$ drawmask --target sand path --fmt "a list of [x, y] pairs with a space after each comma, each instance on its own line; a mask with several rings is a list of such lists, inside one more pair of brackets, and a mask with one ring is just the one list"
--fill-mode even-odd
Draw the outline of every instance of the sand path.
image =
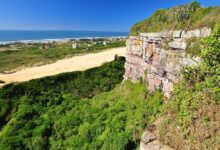
[[79, 56], [75, 56], [71, 58], [60, 60], [54, 63], [41, 66], [37, 66], [29, 68], [26, 68], [17, 72], [10, 74], [0, 74], [0, 80], [4, 81], [6, 84], [14, 82], [18, 82], [27, 81], [33, 79], [41, 78], [42, 77], [54, 75], [66, 72], [78, 71], [82, 71], [91, 68], [99, 66], [106, 62], [110, 62], [110, 61], [114, 60], [114, 57], [116, 54], [120, 56], [125, 56], [126, 52], [126, 48], [124, 47], [122, 48], [115, 48], [111, 49], [101, 52], [97, 53], [93, 53]]

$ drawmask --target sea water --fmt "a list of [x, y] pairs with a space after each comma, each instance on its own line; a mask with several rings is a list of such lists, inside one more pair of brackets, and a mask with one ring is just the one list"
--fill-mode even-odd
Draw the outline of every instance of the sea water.
[[128, 35], [128, 33], [126, 32], [115, 32], [95, 31], [76, 31], [56, 30], [0, 30], [0, 44], [4, 44], [18, 42], [22, 42], [27, 43], [25, 42], [50, 41], [55, 41], [67, 39], [86, 38], [108, 37], [124, 37]]

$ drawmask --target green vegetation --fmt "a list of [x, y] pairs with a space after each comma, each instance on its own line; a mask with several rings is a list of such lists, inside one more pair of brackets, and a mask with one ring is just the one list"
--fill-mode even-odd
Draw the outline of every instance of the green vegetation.
[[4, 84], [5, 82], [1, 80], [0, 79], [0, 84]]
[[188, 5], [179, 6], [172, 8], [163, 10], [159, 10], [154, 13], [150, 18], [140, 22], [133, 26], [130, 33], [132, 35], [137, 35], [142, 32], [158, 32], [166, 30], [191, 29], [193, 29], [207, 26], [210, 27], [214, 27], [214, 26], [220, 19], [220, 7], [210, 7], [206, 8], [200, 7], [199, 3], [196, 1]]
[[62, 97], [58, 95], [71, 93], [73, 95], [77, 98], [89, 98], [101, 92], [108, 91], [114, 88], [116, 84], [120, 83], [122, 81], [124, 72], [124, 63], [125, 59], [123, 57], [119, 57], [117, 60], [111, 63], [104, 64], [104, 65], [98, 68], [94, 68], [83, 72], [66, 73], [50, 77], [46, 77], [41, 79], [33, 80], [28, 82], [15, 84], [10, 84], [3, 87], [0, 91], [0, 97], [1, 103], [0, 108], [0, 115], [1, 123], [8, 122], [13, 114], [13, 110], [17, 109], [10, 106], [19, 103], [21, 98], [28, 95], [30, 102], [43, 102], [44, 97], [41, 95], [47, 95], [53, 97], [53, 96]]
[[169, 103], [164, 107], [163, 118], [166, 118], [160, 128], [160, 137], [165, 143], [170, 145], [175, 148], [180, 149], [220, 149], [220, 115], [219, 111], [220, 105], [220, 41], [220, 23], [218, 23], [215, 28], [211, 36], [207, 38], [205, 38], [202, 42], [204, 49], [201, 54], [203, 61], [199, 67], [190, 68], [186, 68], [184, 75], [186, 80], [176, 86], [175, 91]]
[[201, 44], [202, 45], [201, 39], [197, 38], [189, 38], [191, 39], [187, 39], [186, 44], [187, 42], [188, 47], [187, 45], [186, 53], [192, 56], [199, 56], [201, 52], [202, 48]]
[[90, 40], [90, 46], [88, 46], [88, 42], [80, 42], [80, 44], [79, 48], [75, 49], [72, 48], [72, 44], [71, 43], [61, 44], [52, 43], [48, 44], [34, 44], [26, 47], [21, 45], [18, 45], [20, 50], [12, 51], [9, 50], [0, 52], [0, 72], [10, 71], [19, 67], [29, 66], [36, 65], [40, 65], [53, 62], [55, 61], [63, 58], [81, 54], [99, 52], [105, 49], [106, 49], [125, 46], [125, 41], [114, 41], [110, 42], [105, 45], [102, 44], [97, 42], [97, 43], [92, 45]]
[[160, 111], [162, 103], [162, 96], [158, 90], [153, 96], [148, 96], [145, 85], [141, 83], [134, 84], [128, 81], [121, 85], [118, 85], [114, 90], [110, 91], [112, 89], [123, 80], [124, 69], [124, 58], [116, 57], [116, 61], [104, 65], [98, 68], [88, 70], [84, 72], [74, 72], [51, 77], [44, 78], [23, 83], [7, 85], [0, 90], [0, 121], [1, 125], [0, 138], [0, 147], [3, 149], [89, 149], [132, 149], [138, 146], [142, 132], [148, 123], [152, 122], [156, 116]]
[[[203, 60], [199, 66], [195, 67], [187, 67], [184, 71], [184, 80], [176, 85], [173, 95], [167, 103], [163, 105], [163, 97], [160, 91], [156, 91], [153, 95], [149, 95], [144, 82], [131, 83], [130, 81], [125, 81], [121, 84], [124, 73], [124, 66], [125, 58], [115, 56], [115, 61], [107, 63], [100, 67], [81, 72], [66, 73], [55, 76], [34, 80], [28, 82], [12, 84], [5, 86], [0, 90], [0, 148], [8, 150], [15, 149], [36, 149], [40, 150], [49, 149], [95, 149], [111, 149], [115, 150], [130, 149], [137, 149], [139, 145], [141, 135], [146, 127], [152, 123], [160, 116], [161, 122], [159, 129], [160, 140], [174, 148], [179, 149], [220, 149], [220, 111], [220, 22], [215, 27], [210, 37], [197, 41], [197, 39], [189, 39], [188, 53], [196, 56], [200, 52]], [[190, 5], [178, 7], [164, 11], [164, 14], [175, 9], [179, 22], [173, 26], [180, 29], [186, 25], [194, 27], [200, 27], [204, 25], [212, 25], [219, 17], [219, 8], [201, 8], [196, 1]], [[163, 27], [156, 24], [155, 29], [151, 25], [146, 31], [151, 29], [156, 30], [172, 27], [167, 24]], [[167, 17], [161, 16], [159, 18], [166, 24]], [[204, 18], [208, 19], [207, 22], [203, 22]], [[166, 47], [168, 40], [163, 44]], [[136, 33], [140, 32], [140, 27]]]

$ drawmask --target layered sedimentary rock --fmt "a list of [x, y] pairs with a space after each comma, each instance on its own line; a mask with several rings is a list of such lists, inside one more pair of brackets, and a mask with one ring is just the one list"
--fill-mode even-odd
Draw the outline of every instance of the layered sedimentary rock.
[[177, 31], [170, 31], [155, 33], [143, 33], [138, 36], [130, 36], [127, 42], [127, 54], [125, 68], [125, 73], [124, 78], [134, 81], [141, 79], [141, 78], [145, 80], [147, 85], [150, 92], [154, 92], [157, 89], [161, 89], [164, 93], [165, 96], [169, 98], [173, 90], [173, 83], [177, 83], [178, 81], [182, 79], [182, 70], [184, 66], [189, 66], [196, 65], [197, 61], [186, 54], [187, 44], [187, 40], [191, 38], [202, 38], [207, 36], [211, 34], [211, 28], [202, 28], [190, 31], [185, 31], [181, 30]]

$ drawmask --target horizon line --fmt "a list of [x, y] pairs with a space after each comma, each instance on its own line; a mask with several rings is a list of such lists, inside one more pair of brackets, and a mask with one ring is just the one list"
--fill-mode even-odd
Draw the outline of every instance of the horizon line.
[[115, 31], [101, 30], [81, 30], [67, 29], [6, 29], [2, 28], [2, 30], [0, 27], [0, 31], [8, 31], [6, 30], [11, 31], [9, 30], [14, 31], [72, 31], [87, 32], [117, 32], [128, 33], [131, 31]]

